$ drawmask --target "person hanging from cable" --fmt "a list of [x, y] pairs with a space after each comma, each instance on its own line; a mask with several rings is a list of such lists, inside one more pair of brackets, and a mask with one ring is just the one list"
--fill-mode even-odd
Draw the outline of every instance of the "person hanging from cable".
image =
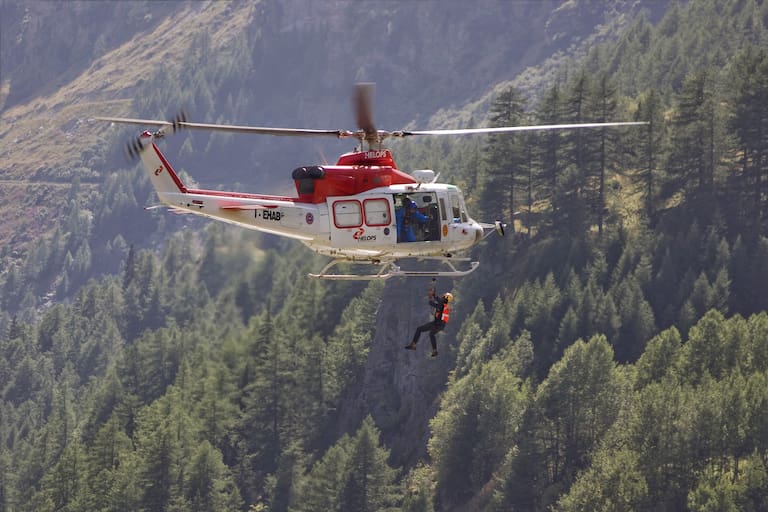
[[436, 334], [443, 330], [449, 319], [450, 315], [450, 308], [449, 304], [453, 301], [453, 296], [449, 291], [438, 297], [436, 293], [434, 287], [431, 287], [428, 294], [430, 306], [434, 308], [434, 315], [433, 320], [418, 327], [415, 332], [412, 341], [404, 348], [408, 350], [416, 350], [416, 346], [422, 333], [429, 332], [430, 340], [432, 348], [431, 356], [435, 358], [438, 354], [436, 339]]

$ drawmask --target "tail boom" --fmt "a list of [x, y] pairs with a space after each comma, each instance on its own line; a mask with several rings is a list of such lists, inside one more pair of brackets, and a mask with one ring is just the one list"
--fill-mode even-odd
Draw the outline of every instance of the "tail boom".
[[143, 166], [161, 202], [176, 212], [192, 213], [247, 228], [288, 237], [311, 243], [317, 238], [322, 240], [330, 235], [323, 232], [322, 226], [327, 226], [327, 209], [324, 204], [305, 203], [289, 197], [246, 193], [193, 189], [187, 188], [154, 142], [152, 134], [145, 132], [140, 139], [143, 145], [140, 153]]

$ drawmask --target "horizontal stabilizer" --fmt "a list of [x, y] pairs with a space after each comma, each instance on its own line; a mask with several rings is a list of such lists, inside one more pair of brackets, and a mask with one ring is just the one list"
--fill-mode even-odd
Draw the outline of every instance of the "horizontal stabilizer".
[[189, 214], [193, 212], [172, 206], [170, 206], [163, 204], [155, 205], [143, 207], [145, 211], [149, 211], [161, 208], [166, 208], [169, 212], [177, 214]]

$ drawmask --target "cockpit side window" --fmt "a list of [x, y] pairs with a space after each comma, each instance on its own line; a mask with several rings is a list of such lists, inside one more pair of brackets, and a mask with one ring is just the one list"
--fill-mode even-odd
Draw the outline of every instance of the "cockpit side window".
[[457, 195], [451, 195], [452, 213], [454, 223], [455, 222], [459, 222], [461, 209], [459, 203], [459, 199]]
[[460, 215], [462, 223], [466, 223], [468, 222], [468, 218], [464, 204], [463, 199], [461, 199], [460, 202]]

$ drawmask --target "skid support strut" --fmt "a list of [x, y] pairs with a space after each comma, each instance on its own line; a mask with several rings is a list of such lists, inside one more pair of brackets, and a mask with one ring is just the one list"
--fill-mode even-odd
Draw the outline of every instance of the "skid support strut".
[[[479, 262], [470, 260], [466, 258], [428, 257], [423, 259], [436, 260], [449, 268], [447, 270], [419, 271], [402, 270], [393, 260], [385, 261], [379, 263], [381, 267], [377, 273], [373, 274], [345, 274], [329, 273], [329, 271], [339, 264], [345, 262], [345, 260], [336, 259], [331, 261], [317, 274], [307, 274], [313, 278], [331, 280], [385, 280], [394, 277], [459, 277], [464, 276], [472, 272], [479, 266]], [[470, 268], [466, 270], [459, 270], [454, 264], [454, 262], [469, 262]], [[375, 262], [369, 262], [375, 264]]]

